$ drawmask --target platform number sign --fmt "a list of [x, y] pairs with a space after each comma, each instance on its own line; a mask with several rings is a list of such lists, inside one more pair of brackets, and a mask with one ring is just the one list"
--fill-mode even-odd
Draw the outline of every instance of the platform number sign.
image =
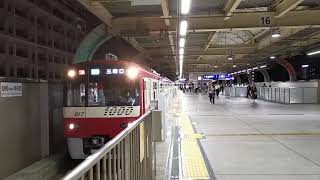
[[272, 18], [269, 16], [262, 16], [261, 18], [260, 16], [260, 21], [261, 25], [262, 25], [266, 26], [271, 25], [272, 21]]

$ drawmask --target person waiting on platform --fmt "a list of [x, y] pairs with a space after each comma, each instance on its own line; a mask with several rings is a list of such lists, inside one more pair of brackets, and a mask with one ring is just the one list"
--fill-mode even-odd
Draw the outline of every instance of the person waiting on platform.
[[218, 98], [220, 91], [220, 85], [218, 83], [215, 87], [216, 95]]
[[246, 96], [247, 98], [251, 98], [251, 87], [250, 83], [247, 87], [246, 93], [247, 95]]
[[257, 99], [257, 89], [254, 83], [251, 88], [251, 98], [253, 99], [253, 103], [255, 103], [255, 99]]
[[208, 93], [209, 91], [209, 95], [210, 103], [213, 104], [215, 103], [215, 86], [213, 85], [211, 89], [210, 87]]

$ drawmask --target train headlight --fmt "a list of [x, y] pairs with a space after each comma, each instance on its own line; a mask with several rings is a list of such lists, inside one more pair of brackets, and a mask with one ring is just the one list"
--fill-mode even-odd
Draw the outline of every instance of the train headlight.
[[68, 73], [68, 77], [72, 78], [76, 76], [76, 71], [72, 69], [73, 70], [69, 70]]
[[70, 131], [71, 130], [79, 129], [79, 125], [72, 123], [70, 123], [68, 127]]
[[129, 79], [134, 79], [138, 76], [139, 70], [138, 69], [134, 67], [130, 67], [127, 71], [127, 75]]

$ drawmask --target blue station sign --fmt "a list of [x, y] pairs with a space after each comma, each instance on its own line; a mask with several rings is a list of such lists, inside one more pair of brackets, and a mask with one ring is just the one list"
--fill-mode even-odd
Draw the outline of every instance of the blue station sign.
[[204, 75], [202, 76], [202, 80], [234, 80], [234, 77], [228, 74], [212, 74], [210, 75]]

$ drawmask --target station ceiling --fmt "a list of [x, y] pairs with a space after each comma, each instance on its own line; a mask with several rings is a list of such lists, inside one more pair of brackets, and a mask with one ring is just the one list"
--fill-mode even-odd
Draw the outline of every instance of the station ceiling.
[[[187, 18], [189, 22], [185, 48], [183, 71], [185, 75], [190, 72], [231, 72], [263, 65], [271, 61], [270, 56], [283, 57], [289, 57], [305, 53], [319, 46], [320, 40], [320, 0], [192, 0], [190, 12]], [[161, 73], [172, 75], [179, 71], [179, 60], [175, 58], [176, 50], [176, 31], [178, 22], [177, 17], [177, 0], [77, 0], [117, 33], [134, 38], [135, 42], [133, 46], [145, 55], [151, 58], [154, 67]], [[270, 37], [275, 32], [279, 32], [281, 36], [277, 38]]]

